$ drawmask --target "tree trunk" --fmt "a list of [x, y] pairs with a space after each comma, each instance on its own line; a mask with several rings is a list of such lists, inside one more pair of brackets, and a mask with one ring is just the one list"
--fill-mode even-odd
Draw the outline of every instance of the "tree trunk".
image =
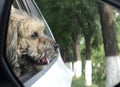
[[77, 38], [75, 34], [73, 38], [74, 44], [73, 43], [74, 47], [73, 45], [74, 53], [75, 54], [74, 57], [75, 57], [74, 66], [73, 65], [74, 69], [74, 72], [76, 77], [80, 77], [82, 74], [82, 64], [80, 52], [80, 33], [79, 35], [78, 33]]
[[106, 4], [101, 3], [100, 6], [100, 13], [102, 30], [103, 40], [105, 51], [105, 56], [111, 56], [115, 55], [113, 56], [118, 55], [118, 48], [117, 44], [116, 35], [114, 27], [113, 14], [113, 9], [109, 6]]
[[74, 69], [75, 75], [76, 77], [80, 77], [82, 74], [82, 64], [80, 50], [80, 38], [78, 38], [74, 45], [75, 53], [76, 61], [75, 59], [74, 65]]
[[86, 52], [86, 60], [90, 60], [91, 53], [90, 44], [91, 39], [90, 35], [85, 35], [84, 33], [85, 40]]
[[102, 30], [103, 40], [105, 53], [106, 59], [106, 75], [107, 73], [106, 78], [106, 87], [114, 87], [119, 81], [120, 83], [120, 57], [118, 55], [118, 49], [116, 35], [114, 27], [113, 13], [113, 9], [108, 5], [103, 3], [100, 3], [99, 6], [100, 15], [101, 23]]
[[65, 49], [65, 57], [64, 61], [67, 62], [71, 62], [72, 61], [71, 58], [70, 51], [68, 50], [70, 50], [67, 46]]
[[[86, 58], [85, 71], [86, 87], [87, 86], [91, 86], [92, 84], [92, 63], [90, 59], [91, 53], [90, 46], [90, 42], [91, 38], [90, 35], [86, 35], [84, 31], [83, 33], [84, 33], [85, 40], [86, 50]], [[81, 18], [81, 15], [79, 15], [76, 13], [75, 15], [77, 20], [78, 20], [79, 25], [84, 29], [85, 25], [83, 24], [85, 24], [84, 20], [81, 20], [82, 16]]]
[[75, 43], [75, 50], [76, 60], [81, 60], [80, 49], [80, 37]]
[[72, 60], [72, 56], [71, 55], [68, 47], [65, 48], [65, 52], [64, 56], [65, 54], [64, 59], [65, 65], [72, 71], [73, 71]]
[[86, 57], [85, 70], [85, 74], [86, 86], [91, 86], [92, 84], [92, 63], [90, 58], [91, 56], [91, 51], [90, 44], [91, 38], [89, 34], [87, 36], [84, 32], [85, 41], [86, 51]]

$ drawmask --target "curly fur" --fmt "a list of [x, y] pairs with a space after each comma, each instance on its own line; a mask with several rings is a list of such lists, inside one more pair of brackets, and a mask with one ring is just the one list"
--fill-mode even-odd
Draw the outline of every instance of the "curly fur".
[[[46, 35], [44, 34], [44, 30], [45, 26], [43, 21], [40, 19], [33, 17], [29, 15], [25, 12], [21, 10], [16, 9], [12, 9], [11, 12], [9, 23], [8, 31], [7, 36], [7, 58], [9, 63], [12, 68], [13, 71], [17, 77], [21, 76], [25, 74], [33, 71], [37, 71], [41, 70], [42, 66], [42, 62], [44, 62], [46, 57], [49, 57], [56, 56], [56, 52], [55, 45], [57, 43]], [[39, 68], [37, 67], [40, 66]]]

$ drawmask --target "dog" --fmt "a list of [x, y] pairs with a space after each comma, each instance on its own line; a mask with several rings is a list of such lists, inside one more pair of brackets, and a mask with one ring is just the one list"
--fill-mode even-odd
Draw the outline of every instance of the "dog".
[[7, 60], [12, 70], [17, 77], [20, 77], [26, 74], [30, 73], [34, 71], [36, 71], [36, 72], [41, 70], [45, 67], [44, 66], [50, 63], [50, 58], [55, 58], [58, 54], [58, 49], [59, 45], [57, 44], [55, 40], [51, 39], [50, 37], [45, 34], [45, 25], [43, 21], [43, 20], [33, 16], [22, 10], [17, 9], [13, 8], [15, 9], [11, 9], [11, 13], [10, 16], [8, 29], [7, 34], [7, 40], [6, 44], [7, 48], [6, 54], [7, 52]]

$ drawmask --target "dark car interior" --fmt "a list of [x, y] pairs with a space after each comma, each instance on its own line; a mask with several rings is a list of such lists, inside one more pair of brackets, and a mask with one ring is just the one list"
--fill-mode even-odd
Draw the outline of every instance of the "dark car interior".
[[18, 87], [21, 85], [18, 83], [16, 83], [16, 81], [10, 70], [9, 70], [4, 58], [3, 57], [5, 49], [4, 50], [5, 45], [4, 47], [5, 39], [4, 40], [5, 36], [5, 32], [7, 32], [5, 30], [7, 27], [9, 16], [10, 12], [9, 14], [10, 10], [10, 8], [12, 1], [10, 0], [11, 1], [2, 0], [0, 2], [0, 24], [3, 24], [1, 25], [0, 26], [0, 43], [1, 41], [0, 45], [0, 49], [1, 47], [0, 52], [0, 87], [12, 87], [17, 86]]

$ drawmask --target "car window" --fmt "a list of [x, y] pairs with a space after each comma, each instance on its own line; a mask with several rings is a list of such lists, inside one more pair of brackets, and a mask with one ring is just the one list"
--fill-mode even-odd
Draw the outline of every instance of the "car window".
[[[54, 60], [56, 60], [58, 55], [58, 50], [59, 46], [58, 44], [53, 37], [52, 33], [51, 33], [46, 24], [45, 19], [40, 15], [42, 14], [38, 14], [37, 9], [33, 14], [32, 10], [37, 8], [33, 7], [33, 9], [31, 4], [29, 8], [29, 3], [26, 2], [26, 0], [15, 0], [12, 5], [11, 10], [9, 21], [9, 24], [7, 32], [6, 50], [7, 60], [9, 64], [11, 69], [15, 75], [21, 82], [25, 82], [26, 81], [30, 78], [32, 77], [39, 72], [40, 72], [50, 65], [54, 63], [53, 59]], [[33, 2], [32, 4], [34, 5]]]

